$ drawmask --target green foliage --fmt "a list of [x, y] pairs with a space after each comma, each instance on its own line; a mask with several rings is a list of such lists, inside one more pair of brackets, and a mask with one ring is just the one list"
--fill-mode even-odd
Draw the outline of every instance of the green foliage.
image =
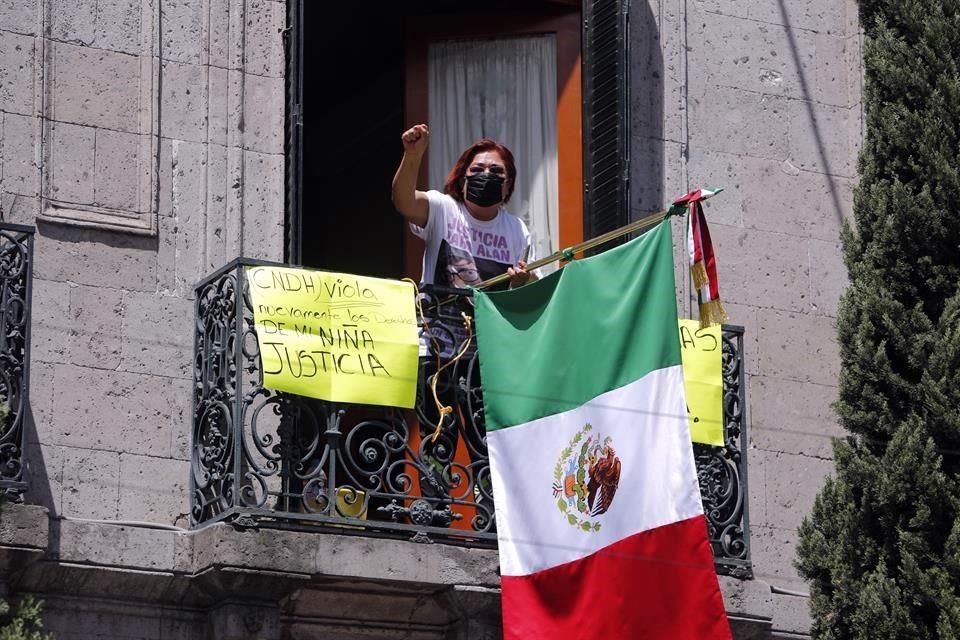
[[5, 600], [0, 600], [0, 640], [54, 640], [53, 633], [43, 633], [41, 619], [42, 603], [28, 595], [21, 599], [14, 609]]
[[861, 181], [854, 198], [856, 230], [844, 229], [843, 246], [851, 283], [841, 302], [837, 325], [842, 363], [836, 409], [850, 437], [834, 444], [836, 471], [818, 495], [811, 515], [801, 524], [797, 566], [810, 583], [814, 638], [825, 640], [872, 639], [949, 639], [960, 637], [960, 355], [960, 108], [960, 2], [953, 0], [859, 0], [864, 36], [866, 138], [860, 160]]

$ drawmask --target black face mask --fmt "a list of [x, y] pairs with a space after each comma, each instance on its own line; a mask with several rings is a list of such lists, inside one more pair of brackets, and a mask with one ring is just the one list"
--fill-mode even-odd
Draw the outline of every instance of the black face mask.
[[505, 181], [504, 177], [484, 172], [476, 175], [466, 177], [466, 188], [465, 199], [479, 206], [484, 207], [491, 206], [500, 202], [503, 200], [503, 193], [502, 188]]

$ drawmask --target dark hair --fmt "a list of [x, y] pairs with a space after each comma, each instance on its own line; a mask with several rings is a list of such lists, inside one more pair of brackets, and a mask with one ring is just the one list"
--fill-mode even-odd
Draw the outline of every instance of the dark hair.
[[514, 189], [516, 174], [516, 168], [512, 152], [501, 143], [488, 139], [482, 139], [469, 147], [463, 152], [446, 178], [444, 186], [444, 192], [460, 202], [464, 201], [463, 185], [467, 170], [477, 154], [484, 152], [495, 151], [504, 159], [508, 182], [506, 195], [504, 202], [508, 201], [512, 194]]

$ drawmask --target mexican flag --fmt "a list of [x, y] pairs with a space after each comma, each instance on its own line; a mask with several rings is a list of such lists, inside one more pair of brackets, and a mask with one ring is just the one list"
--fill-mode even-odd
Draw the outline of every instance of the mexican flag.
[[668, 219], [643, 236], [596, 257], [575, 261], [544, 279], [514, 291], [476, 294], [476, 322], [502, 577], [504, 638], [717, 640], [731, 637], [709, 543], [689, 434], [677, 326], [671, 233]]

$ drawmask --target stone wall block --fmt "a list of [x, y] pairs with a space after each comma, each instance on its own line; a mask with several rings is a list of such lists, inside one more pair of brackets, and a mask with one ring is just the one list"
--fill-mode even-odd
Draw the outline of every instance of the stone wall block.
[[702, 12], [744, 18], [749, 17], [749, 8], [752, 3], [745, 3], [738, 0], [696, 0], [696, 5]]
[[111, 0], [97, 2], [97, 12], [95, 38], [95, 45], [99, 48], [131, 54], [138, 54], [141, 50], [141, 12], [143, 4], [141, 0]]
[[59, 41], [88, 46], [94, 43], [96, 27], [97, 5], [97, 0], [50, 0], [50, 24], [49, 33], [51, 38]]
[[0, 205], [4, 213], [4, 219], [9, 222], [20, 224], [34, 225], [40, 210], [40, 200], [38, 196], [24, 196], [19, 194], [6, 192], [3, 189], [2, 181], [0, 181]]
[[208, 60], [206, 53], [207, 3], [203, 0], [156, 0], [162, 2], [162, 18], [161, 22], [162, 56], [164, 60], [171, 60], [196, 65], [207, 64]]
[[169, 152], [162, 148], [161, 205], [164, 215], [159, 218], [159, 233], [157, 255], [157, 275], [160, 291], [166, 294], [190, 298], [192, 294], [193, 286], [203, 272], [207, 197], [207, 146], [200, 144], [174, 140], [165, 142]]
[[[63, 493], [61, 514], [70, 517], [101, 519], [116, 519], [118, 514], [119, 490], [119, 454], [115, 452], [68, 447], [63, 450]], [[104, 545], [100, 552], [108, 552], [108, 545]]]
[[837, 317], [840, 298], [849, 283], [846, 267], [843, 261], [842, 249], [839, 242], [827, 242], [810, 240], [811, 287], [811, 303], [813, 312], [833, 317]]
[[[847, 217], [851, 199], [849, 180], [801, 170], [788, 160], [770, 159], [758, 159], [745, 157], [739, 159], [738, 166], [741, 183], [741, 195], [744, 205], [744, 226], [748, 228], [832, 241], [838, 239], [843, 220]], [[727, 197], [726, 192], [719, 197]]]
[[664, 77], [663, 110], [663, 135], [665, 139], [680, 142], [685, 141], [688, 80], [686, 42], [688, 30], [687, 13], [688, 3], [672, 1], [661, 3], [650, 11], [662, 19], [659, 29], [659, 49], [662, 56], [662, 64]]
[[36, 35], [38, 23], [38, 3], [34, 0], [5, 0], [0, 6], [0, 24], [4, 30], [27, 35]]
[[790, 123], [790, 159], [800, 169], [844, 177], [854, 177], [856, 170], [855, 156], [850, 147], [849, 130], [854, 117], [849, 108], [824, 105], [812, 105], [806, 102], [796, 101], [791, 104], [787, 119]]
[[[753, 446], [751, 441], [748, 453], [748, 493], [750, 526], [759, 525], [767, 522], [767, 507], [766, 476], [768, 467], [766, 459], [773, 454]], [[752, 389], [752, 383], [748, 377], [748, 394]]]
[[57, 42], [54, 46], [53, 91], [53, 116], [55, 120], [135, 133], [139, 131], [140, 103], [140, 63], [138, 57], [125, 54]]
[[96, 131], [96, 148], [94, 178], [94, 203], [100, 206], [130, 211], [137, 211], [139, 184], [142, 171], [139, 165], [141, 136], [101, 129]]
[[162, 81], [163, 85], [162, 106], [163, 118], [161, 136], [195, 142], [205, 142], [207, 137], [207, 68], [197, 65], [166, 61], [162, 65]]
[[228, 82], [225, 106], [226, 130], [226, 146], [237, 147], [243, 146], [245, 124], [244, 119], [244, 95], [246, 74], [239, 70], [229, 69], [228, 74]]
[[27, 443], [25, 450], [28, 488], [24, 497], [26, 503], [43, 506], [50, 510], [52, 516], [60, 515], [63, 491], [63, 451], [61, 447], [44, 445], [33, 443]]
[[805, 88], [813, 91], [816, 60], [814, 39], [804, 32], [794, 32], [790, 41], [783, 27], [740, 18], [696, 12], [690, 16], [692, 29], [688, 39], [688, 61], [691, 69], [696, 69], [695, 75], [707, 84], [742, 89], [755, 92], [800, 98], [813, 99], [813, 95], [805, 95]]
[[184, 296], [185, 292], [177, 291], [176, 274], [177, 247], [178, 225], [176, 219], [171, 216], [159, 217], [156, 262], [157, 292], [163, 295], [176, 296]]
[[0, 31], [0, 111], [11, 112], [26, 115], [32, 114], [34, 103], [34, 38], [6, 31]]
[[286, 20], [284, 3], [270, 2], [266, 0], [247, 0], [246, 64], [245, 71], [254, 74], [275, 77], [282, 77], [285, 71], [285, 57], [282, 33]]
[[[189, 495], [190, 463], [186, 461], [125, 454], [120, 455], [120, 519], [136, 520], [185, 526], [189, 525]], [[165, 549], [165, 556], [173, 552]], [[173, 560], [167, 560], [168, 564], [163, 566], [170, 566]]]
[[156, 287], [156, 241], [150, 238], [92, 230], [84, 230], [45, 223], [41, 223], [35, 238], [35, 278], [141, 291], [153, 291]]
[[822, 458], [832, 458], [832, 438], [844, 436], [844, 432], [839, 426], [831, 405], [837, 398], [837, 389], [833, 386], [825, 386], [764, 376], [752, 376], [749, 396], [751, 423], [751, 440], [754, 446], [770, 451], [795, 453]]
[[70, 305], [69, 362], [76, 365], [115, 369], [120, 363], [123, 296], [122, 290], [79, 285], [70, 288]]
[[239, 7], [240, 3], [229, 0], [208, 0], [209, 8], [208, 47], [208, 59], [211, 66], [221, 68], [228, 68], [230, 34], [230, 8], [235, 5]]
[[849, 83], [849, 68], [846, 49], [849, 41], [845, 35], [836, 35], [816, 34], [816, 93], [815, 98], [817, 102], [844, 107], [850, 106]]
[[228, 259], [243, 255], [244, 194], [247, 188], [244, 177], [245, 153], [240, 147], [227, 147], [227, 182], [226, 205], [226, 248]]
[[759, 309], [758, 316], [760, 325], [758, 333], [761, 365], [764, 375], [801, 382], [810, 382], [827, 387], [836, 387], [839, 373], [839, 351], [833, 318], [768, 309]]
[[284, 156], [264, 154], [248, 151], [244, 155], [245, 166], [244, 170], [243, 247], [245, 256], [273, 260], [283, 260], [283, 219], [284, 199], [283, 194]]
[[58, 201], [83, 204], [92, 204], [94, 200], [95, 138], [96, 130], [91, 127], [62, 123], [52, 123], [51, 184], [51, 196]]
[[750, 543], [755, 577], [760, 580], [781, 587], [803, 592], [807, 592], [807, 586], [794, 567], [792, 554], [784, 554], [782, 550], [795, 548], [797, 541], [797, 533], [795, 529], [789, 529], [765, 526], [750, 526]]
[[[2, 183], [4, 191], [29, 197], [39, 196], [40, 174], [39, 165], [37, 161], [37, 131], [34, 118], [5, 112], [3, 119], [3, 144], [2, 171]], [[4, 202], [4, 211], [8, 212], [11, 208]]]
[[247, 0], [230, 0], [226, 18], [229, 37], [227, 43], [227, 69], [243, 70], [245, 62], [245, 33], [247, 26], [246, 14]]
[[70, 285], [64, 282], [57, 282], [35, 278], [33, 282], [32, 299], [31, 354], [32, 365], [38, 362], [59, 363], [66, 362], [69, 348], [71, 327], [70, 302]]
[[663, 176], [664, 190], [663, 207], [668, 206], [674, 198], [685, 194], [688, 190], [689, 182], [685, 180], [681, 166], [686, 155], [684, 143], [665, 141], [663, 145], [664, 161]]
[[113, 526], [83, 522], [63, 521], [60, 525], [60, 535], [59, 554], [61, 561], [79, 563], [92, 563], [136, 569], [172, 570], [174, 564], [175, 532], [119, 525]]
[[663, 153], [664, 141], [657, 139], [635, 139], [630, 140], [631, 150], [631, 179], [630, 192], [631, 204], [630, 209], [631, 217], [635, 220], [660, 210], [665, 200], [663, 179], [665, 160]]
[[158, 215], [160, 218], [173, 216], [172, 194], [173, 172], [172, 147], [172, 140], [168, 138], [161, 138], [158, 143], [159, 147], [159, 156], [157, 173], [158, 189]]
[[775, 527], [784, 530], [796, 530], [803, 518], [807, 515], [817, 493], [822, 486], [826, 476], [833, 472], [833, 461], [806, 456], [787, 453], [771, 453], [765, 457], [766, 473], [766, 494], [767, 500], [765, 521], [751, 518], [751, 525]]
[[721, 297], [726, 302], [802, 311], [809, 306], [809, 270], [807, 241], [803, 238], [780, 234], [742, 229], [718, 224], [710, 224], [711, 235], [716, 248]]
[[57, 443], [65, 446], [93, 448], [100, 450], [166, 457], [170, 456], [171, 430], [183, 422], [184, 401], [174, 395], [184, 391], [174, 378], [63, 365], [56, 368], [56, 383], [62, 394], [54, 415], [54, 431]]
[[203, 275], [203, 257], [206, 221], [205, 217], [207, 186], [207, 150], [205, 145], [172, 141], [173, 174], [172, 200], [174, 216], [177, 225], [176, 244], [175, 290], [184, 292], [185, 296], [189, 297], [193, 286]]
[[713, 151], [762, 157], [784, 158], [788, 152], [790, 136], [789, 101], [782, 97], [724, 87], [711, 87], [707, 84], [700, 84], [702, 93], [690, 93], [689, 136], [700, 148]]
[[285, 97], [284, 79], [280, 78], [270, 78], [245, 73], [244, 80], [245, 84], [243, 97], [244, 149], [267, 153], [283, 154]]
[[235, 256], [228, 255], [226, 250], [227, 196], [228, 187], [227, 180], [227, 148], [210, 143], [208, 147], [208, 165], [206, 227], [206, 239], [204, 275], [224, 265]]
[[170, 457], [177, 460], [189, 461], [192, 453], [193, 411], [192, 401], [193, 385], [192, 378], [188, 379], [170, 378], [168, 383], [169, 387], [172, 425], [170, 432], [171, 437], [170, 446]]
[[33, 360], [31, 364], [30, 381], [30, 405], [28, 409], [32, 418], [33, 429], [26, 429], [27, 441], [43, 444], [52, 444], [58, 441], [58, 436], [54, 427], [54, 413], [56, 409], [55, 398], [59, 396], [59, 391], [56, 387], [56, 364]]
[[743, 156], [707, 151], [696, 147], [690, 148], [687, 169], [691, 188], [710, 186], [722, 186], [725, 190], [715, 198], [704, 203], [705, 214], [710, 224], [723, 224], [735, 227], [744, 226], [744, 199], [742, 185], [744, 178], [744, 163], [750, 159]]
[[187, 377], [191, 375], [192, 367], [193, 332], [193, 301], [184, 298], [136, 292], [131, 292], [124, 295], [122, 341], [122, 356], [119, 370], [147, 374], [158, 374], [175, 377]]
[[[756, 0], [746, 4], [748, 8], [748, 17], [754, 20], [782, 25], [797, 30], [809, 30], [830, 33], [843, 33], [846, 22], [846, 10], [843, 2], [825, 2], [821, 0], [796, 0], [788, 3], [781, 0]], [[733, 4], [734, 0], [725, 0]]]
[[663, 40], [663, 28], [656, 24], [658, 11], [651, 8], [648, 3], [632, 3], [630, 7], [630, 29], [635, 38], [631, 44], [629, 64], [629, 70], [631, 81], [629, 113], [630, 123], [631, 141], [646, 138], [664, 138], [663, 124], [665, 76], [663, 66], [664, 48], [670, 47]]
[[[224, 146], [228, 143], [228, 113], [231, 106], [231, 95], [229, 91], [229, 72], [225, 69], [212, 66], [208, 68], [209, 88], [208, 119], [208, 142]], [[234, 100], [234, 108], [236, 109], [240, 102], [239, 100]]]

